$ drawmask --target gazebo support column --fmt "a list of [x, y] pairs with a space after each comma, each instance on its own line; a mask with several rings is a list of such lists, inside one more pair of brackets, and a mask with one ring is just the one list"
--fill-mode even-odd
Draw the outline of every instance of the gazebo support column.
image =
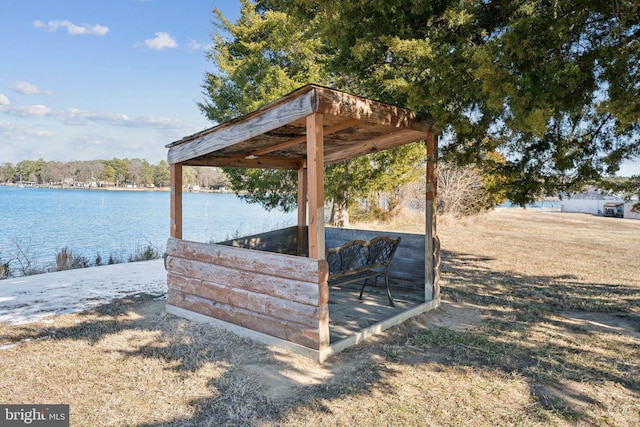
[[436, 260], [434, 256], [434, 237], [437, 236], [436, 231], [436, 210], [437, 180], [437, 137], [435, 133], [429, 132], [427, 136], [426, 144], [427, 158], [426, 173], [425, 234], [425, 301], [427, 301], [440, 298], [436, 270]]
[[319, 113], [314, 113], [306, 117], [307, 178], [309, 211], [308, 216], [308, 257], [320, 260], [319, 264], [320, 270], [319, 276], [318, 325], [318, 349], [322, 351], [330, 346], [329, 319], [328, 301], [329, 297], [328, 284], [328, 267], [325, 258], [324, 200], [324, 164], [323, 115]]
[[182, 164], [180, 163], [170, 164], [170, 181], [171, 179], [170, 188], [170, 236], [177, 239], [182, 239], [182, 190]]
[[298, 216], [297, 225], [298, 229], [297, 240], [297, 256], [307, 256], [307, 237], [306, 233], [307, 215], [307, 190], [308, 186], [307, 171], [304, 164], [301, 164], [298, 169], [298, 199], [297, 203], [298, 209]]
[[308, 116], [306, 120], [307, 150], [307, 168], [309, 209], [308, 228], [308, 255], [310, 258], [325, 259], [324, 207], [324, 172], [323, 168], [324, 164], [323, 145], [323, 114], [315, 113]]

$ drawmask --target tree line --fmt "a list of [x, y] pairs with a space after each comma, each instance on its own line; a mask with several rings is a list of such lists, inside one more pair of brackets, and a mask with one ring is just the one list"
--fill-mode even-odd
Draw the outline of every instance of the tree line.
[[[7, 162], [0, 165], [0, 182], [18, 184], [22, 182], [38, 185], [77, 187], [102, 187], [111, 186], [116, 187], [133, 186], [137, 188], [152, 187], [168, 187], [170, 183], [170, 168], [165, 159], [154, 165], [143, 159], [136, 158], [132, 159], [113, 158], [109, 160], [72, 161], [67, 162], [38, 160], [23, 160], [14, 165]], [[183, 181], [186, 185], [204, 188], [218, 188], [227, 186], [227, 179], [224, 173], [218, 168], [184, 167], [183, 172]]]

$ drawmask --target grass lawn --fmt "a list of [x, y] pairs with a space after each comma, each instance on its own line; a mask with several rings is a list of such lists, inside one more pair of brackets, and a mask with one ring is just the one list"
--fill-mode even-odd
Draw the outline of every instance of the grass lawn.
[[[439, 218], [438, 231], [442, 244], [442, 306], [391, 329], [320, 364], [303, 357], [275, 350], [216, 329], [164, 313], [164, 303], [149, 296], [121, 300], [88, 312], [54, 317], [50, 321], [18, 326], [0, 325], [0, 403], [69, 403], [72, 426], [217, 426], [221, 425], [362, 426], [450, 426], [555, 425], [640, 426], [640, 221], [626, 220], [534, 210], [501, 209], [479, 217], [460, 220]], [[420, 232], [421, 226], [404, 222], [385, 226]]]

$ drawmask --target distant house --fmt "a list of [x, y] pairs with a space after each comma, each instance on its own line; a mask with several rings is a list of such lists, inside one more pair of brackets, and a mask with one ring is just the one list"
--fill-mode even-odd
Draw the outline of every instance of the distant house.
[[[586, 213], [594, 215], [611, 216], [622, 217], [630, 219], [640, 219], [640, 212], [633, 210], [633, 204], [636, 202], [626, 202], [620, 197], [611, 195], [603, 194], [598, 191], [592, 190], [584, 193], [571, 195], [561, 201], [561, 211], [565, 212]], [[610, 215], [612, 206], [620, 206], [620, 212], [617, 208], [613, 210], [614, 215]]]

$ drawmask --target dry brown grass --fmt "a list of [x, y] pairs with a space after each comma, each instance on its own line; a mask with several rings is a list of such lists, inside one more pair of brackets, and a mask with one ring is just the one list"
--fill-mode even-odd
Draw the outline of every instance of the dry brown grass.
[[[52, 322], [17, 326], [0, 325], [0, 345], [10, 342], [16, 345], [0, 351], [0, 403], [69, 403], [72, 426], [244, 425], [340, 426], [345, 425], [470, 425], [477, 426], [516, 425], [521, 426], [560, 425], [640, 426], [640, 302], [639, 283], [640, 221], [511, 209], [465, 220], [441, 219], [437, 228], [443, 244], [442, 285], [443, 307], [415, 318], [341, 354], [320, 365], [302, 357], [274, 350], [216, 329], [163, 313], [163, 302], [148, 297], [125, 299], [86, 313], [56, 317]], [[402, 221], [385, 228], [416, 229], [415, 222]]]

